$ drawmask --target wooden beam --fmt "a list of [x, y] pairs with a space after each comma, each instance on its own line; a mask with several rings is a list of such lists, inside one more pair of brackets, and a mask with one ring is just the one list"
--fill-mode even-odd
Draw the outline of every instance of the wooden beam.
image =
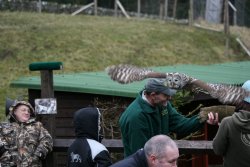
[[[29, 66], [30, 71], [40, 71], [41, 81], [41, 98], [54, 98], [53, 79], [53, 70], [58, 70], [62, 69], [62, 63], [60, 62], [38, 62], [34, 63], [31, 63]], [[49, 132], [53, 139], [55, 138], [55, 114], [49, 114], [47, 115], [42, 115], [44, 116], [38, 115], [37, 117], [39, 121], [41, 121], [44, 125], [44, 126]], [[55, 158], [53, 152], [51, 152], [47, 155], [46, 160], [43, 160], [43, 166], [54, 166]]]
[[38, 0], [37, 6], [38, 8], [38, 12], [41, 13], [42, 9], [42, 4], [41, 0]]
[[88, 9], [89, 8], [95, 4], [94, 2], [91, 3], [82, 7], [76, 11], [71, 14], [73, 16], [83, 11], [84, 10]]
[[94, 15], [97, 16], [97, 10], [98, 4], [98, 0], [94, 0]]
[[[42, 70], [40, 71], [41, 77], [41, 98], [54, 98], [53, 80], [53, 71], [51, 70]], [[46, 122], [45, 126], [53, 138], [55, 138], [55, 125], [54, 127], [55, 120], [55, 116], [54, 114], [50, 114], [48, 115], [38, 116], [42, 118], [42, 121]]]
[[140, 17], [141, 9], [141, 0], [137, 0], [137, 17]]
[[238, 38], [236, 38], [236, 40], [241, 46], [248, 55], [249, 56], [250, 56], [250, 52], [245, 44]]
[[[121, 140], [117, 139], [104, 139], [102, 140], [102, 144], [104, 144], [107, 148], [109, 151], [114, 152], [123, 152], [123, 145]], [[53, 150], [57, 152], [66, 151], [67, 151], [68, 147], [73, 143], [74, 139], [54, 139], [54, 144], [53, 142], [54, 147]]]
[[211, 31], [220, 32], [222, 32], [222, 30], [214, 28], [212, 28], [200, 25], [201, 24], [194, 23], [193, 26], [199, 28]]
[[190, 5], [189, 12], [189, 26], [192, 26], [193, 24], [193, 12], [194, 14], [193, 5], [193, 0], [189, 0]]
[[53, 71], [51, 70], [41, 70], [40, 75], [41, 73], [41, 97], [44, 98], [52, 98], [54, 97], [53, 82]]
[[130, 19], [130, 17], [127, 13], [122, 5], [119, 0], [116, 1], [116, 2], [119, 7], [124, 15], [126, 16], [126, 18]]
[[174, 0], [173, 10], [173, 14], [172, 15], [173, 19], [176, 19], [176, 13], [177, 5], [178, 1], [177, 3], [178, 0]]
[[215, 152], [213, 152], [212, 141], [200, 140], [192, 140], [194, 141], [188, 140], [175, 140], [176, 143], [179, 149], [180, 153], [187, 154], [185, 153], [198, 154], [210, 154]]
[[159, 15], [160, 19], [163, 19], [164, 17], [164, 6], [165, 8], [164, 4], [164, 0], [160, 0], [159, 2], [160, 4], [159, 11]]
[[228, 0], [229, 5], [232, 9], [234, 11], [233, 14], [233, 25], [237, 25], [237, 18], [236, 13], [237, 15], [237, 10], [233, 4], [229, 1]]
[[118, 5], [117, 1], [119, 0], [115, 0], [114, 9], [115, 13], [115, 17], [119, 16], [118, 15]]
[[[188, 140], [175, 140], [176, 143], [179, 149], [180, 153], [185, 154], [213, 154], [214, 152], [213, 153], [212, 141], [198, 140], [192, 140], [194, 141]], [[102, 144], [104, 144], [109, 151], [112, 152], [121, 152], [121, 154], [124, 150], [123, 147], [122, 140], [118, 139], [103, 139]], [[71, 145], [74, 140], [75, 139], [54, 139], [54, 148], [53, 150], [57, 152], [66, 151], [67, 151], [68, 147]]]
[[164, 17], [166, 21], [168, 18], [168, 0], [165, 0], [165, 2], [164, 9], [165, 7], [164, 12], [165, 12]]
[[[52, 98], [54, 97], [53, 80], [53, 71], [51, 70], [42, 70], [40, 71], [41, 77], [41, 98]], [[45, 126], [54, 140], [55, 136], [55, 116], [54, 114], [50, 114], [48, 115], [39, 116], [42, 117], [42, 122], [46, 122]], [[42, 162], [46, 164], [46, 166], [52, 166], [54, 165], [54, 161], [55, 157], [53, 154], [54, 153], [49, 153], [46, 158], [46, 161], [44, 162]]]
[[225, 51], [224, 55], [227, 56], [229, 55], [229, 9], [228, 0], [225, 0], [224, 7], [224, 31], [226, 39], [225, 40]]

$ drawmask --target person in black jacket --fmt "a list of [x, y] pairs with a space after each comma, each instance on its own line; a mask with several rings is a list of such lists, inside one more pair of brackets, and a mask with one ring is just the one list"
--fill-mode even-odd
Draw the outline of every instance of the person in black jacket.
[[74, 123], [76, 138], [69, 148], [68, 149], [67, 153], [68, 163], [68, 167], [106, 167], [111, 165], [111, 159], [108, 151], [105, 146], [101, 143], [101, 137], [99, 133], [101, 128], [100, 123], [100, 117], [101, 115], [99, 109], [95, 107], [86, 107], [88, 108], [83, 108], [77, 111], [74, 115]]
[[145, 144], [143, 149], [139, 149], [137, 152], [122, 160], [110, 166], [113, 167], [177, 167], [177, 162], [179, 155], [179, 151], [177, 146], [175, 142], [169, 137], [165, 135], [156, 135], [149, 139]]

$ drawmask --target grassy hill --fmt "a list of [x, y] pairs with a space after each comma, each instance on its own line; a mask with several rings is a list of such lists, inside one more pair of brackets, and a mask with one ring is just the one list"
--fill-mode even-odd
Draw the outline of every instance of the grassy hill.
[[127, 63], [143, 67], [167, 65], [182, 64], [207, 64], [228, 62], [246, 60], [250, 58], [242, 51], [237, 43], [232, 39], [230, 43], [230, 56], [224, 56], [224, 35], [221, 33], [203, 30], [183, 25], [179, 25], [158, 20], [114, 18], [115, 17], [101, 17], [78, 15], [80, 16], [73, 16], [62, 14], [47, 14], [11, 12], [0, 12], [0, 98], [0, 120], [4, 117], [5, 97], [15, 98], [28, 93], [24, 90], [9, 87], [10, 82], [21, 76], [39, 75], [39, 72], [29, 72], [28, 67], [30, 63], [41, 61], [62, 61], [65, 69], [54, 73], [64, 73], [84, 71], [99, 71], [112, 64]]

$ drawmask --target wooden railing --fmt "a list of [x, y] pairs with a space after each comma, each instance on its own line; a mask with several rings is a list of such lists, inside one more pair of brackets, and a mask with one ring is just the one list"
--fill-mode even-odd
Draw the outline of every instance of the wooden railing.
[[[213, 153], [212, 141], [198, 140], [175, 140], [179, 149], [179, 152], [183, 154], [213, 154], [214, 152]], [[109, 151], [112, 152], [123, 152], [123, 145], [121, 140], [117, 139], [103, 139], [102, 144], [104, 144]], [[56, 152], [67, 151], [68, 148], [74, 140], [75, 139], [54, 139], [54, 151]]]

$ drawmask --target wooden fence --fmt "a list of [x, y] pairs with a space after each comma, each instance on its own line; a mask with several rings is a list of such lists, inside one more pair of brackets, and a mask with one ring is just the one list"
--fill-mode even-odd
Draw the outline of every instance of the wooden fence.
[[[180, 153], [187, 154], [213, 154], [214, 152], [213, 153], [212, 141], [198, 140], [175, 140], [176, 143], [179, 149]], [[107, 149], [111, 152], [123, 152], [123, 145], [121, 140], [119, 139], [103, 139], [102, 144], [106, 146]], [[54, 151], [59, 152], [63, 152], [67, 151], [68, 147], [71, 145], [74, 140], [75, 139], [54, 139]]]

